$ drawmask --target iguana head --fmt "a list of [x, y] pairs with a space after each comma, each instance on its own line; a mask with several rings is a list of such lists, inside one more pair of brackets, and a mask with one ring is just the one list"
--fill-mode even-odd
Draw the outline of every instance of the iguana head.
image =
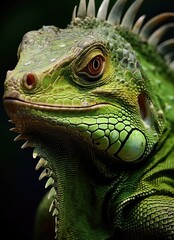
[[[55, 218], [55, 225], [56, 239], [111, 239], [112, 232], [111, 228], [115, 229], [112, 219], [116, 217], [119, 223], [121, 217], [117, 217], [123, 208], [120, 203], [127, 206], [129, 200], [137, 200], [136, 197], [143, 198], [148, 194], [152, 194], [153, 190], [143, 185], [143, 189], [137, 190], [140, 179], [147, 172], [141, 169], [146, 167], [150, 163], [150, 169], [156, 162], [151, 163], [157, 155], [147, 158], [159, 145], [168, 123], [173, 122], [174, 116], [166, 112], [173, 100], [167, 96], [173, 96], [170, 78], [174, 76], [172, 69], [173, 65], [173, 54], [171, 50], [174, 44], [174, 40], [160, 41], [164, 33], [174, 25], [168, 24], [158, 28], [154, 32], [154, 27], [159, 23], [174, 15], [173, 13], [165, 13], [155, 17], [143, 24], [144, 16], [140, 16], [137, 21], [133, 21], [143, 0], [136, 0], [128, 9], [125, 14], [122, 14], [127, 0], [117, 0], [108, 15], [107, 11], [109, 0], [104, 0], [96, 15], [95, 11], [94, 0], [90, 0], [86, 8], [86, 0], [81, 0], [77, 14], [75, 6], [71, 24], [65, 29], [59, 29], [53, 26], [45, 26], [41, 29], [29, 32], [25, 35], [19, 47], [18, 54], [18, 62], [14, 70], [8, 71], [5, 82], [4, 105], [7, 113], [15, 125], [14, 130], [21, 134], [16, 139], [28, 139], [24, 146], [34, 146], [33, 158], [40, 157], [35, 170], [45, 167], [39, 178], [49, 177], [45, 187], [52, 186], [48, 195], [49, 201], [43, 202], [44, 215], [45, 217], [45, 209], [49, 208]], [[150, 217], [145, 212], [139, 220]], [[41, 215], [37, 228], [41, 227], [40, 221], [43, 215]], [[115, 206], [119, 208], [115, 215]], [[132, 164], [139, 162], [143, 165]], [[165, 87], [169, 90], [167, 95]], [[166, 121], [169, 117], [171, 121]], [[141, 168], [137, 171], [137, 166]]]
[[[146, 73], [145, 68], [150, 69], [151, 64], [152, 68], [160, 63], [162, 58], [148, 42], [155, 45], [159, 39], [155, 38], [155, 34], [150, 34], [155, 22], [159, 22], [173, 14], [169, 13], [163, 14], [148, 22], [142, 27], [144, 16], [142, 16], [135, 22], [136, 13], [142, 2], [141, 0], [135, 1], [122, 17], [122, 12], [126, 1], [118, 0], [108, 15], [107, 10], [109, 1], [103, 1], [96, 16], [95, 12], [94, 1], [89, 1], [88, 8], [85, 1], [81, 0], [77, 14], [75, 7], [71, 24], [65, 29], [59, 29], [53, 26], [45, 26], [38, 30], [29, 32], [23, 38], [18, 51], [19, 60], [14, 70], [8, 71], [5, 83], [4, 106], [9, 116], [16, 127], [17, 132], [30, 135], [37, 133], [38, 135], [59, 137], [60, 131], [64, 138], [71, 136], [88, 143], [94, 150], [102, 152], [108, 156], [111, 162], [136, 162], [145, 158], [153, 149], [164, 131], [165, 123], [163, 112], [153, 88], [154, 84]], [[145, 47], [152, 55], [152, 59], [148, 62], [144, 57], [144, 63], [140, 60]], [[167, 44], [163, 44], [157, 49], [162, 52]], [[170, 60], [169, 66], [173, 64]]]

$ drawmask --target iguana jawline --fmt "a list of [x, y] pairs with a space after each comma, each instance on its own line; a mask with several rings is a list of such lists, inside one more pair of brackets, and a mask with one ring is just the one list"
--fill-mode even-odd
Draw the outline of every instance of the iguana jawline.
[[[33, 103], [25, 101], [18, 99], [9, 98], [5, 98], [4, 101], [4, 103], [7, 107], [7, 104], [12, 105], [15, 107], [21, 106], [20, 107], [23, 105], [25, 107], [29, 106], [33, 108], [43, 109], [48, 110], [54, 110], [52, 109], [59, 110], [68, 110], [72, 111], [75, 110], [79, 109], [77, 110], [98, 109], [100, 107], [106, 106], [109, 105], [113, 105], [103, 102], [93, 105], [87, 106], [83, 106], [79, 107], [75, 106], [61, 106], [55, 105], [57, 106], [51, 105]], [[10, 108], [11, 110], [13, 109], [11, 108]]]

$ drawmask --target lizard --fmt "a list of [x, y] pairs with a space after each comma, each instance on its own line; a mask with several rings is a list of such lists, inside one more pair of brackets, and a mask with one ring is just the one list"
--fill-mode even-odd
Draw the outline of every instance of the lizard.
[[143, 0], [136, 0], [126, 8], [127, 0], [117, 0], [109, 12], [109, 0], [103, 0], [96, 13], [95, 0], [80, 0], [79, 6], [74, 8], [71, 21], [64, 30], [54, 26], [44, 26], [40, 29], [31, 31], [25, 34], [18, 49], [18, 61], [14, 69], [7, 71], [4, 87], [3, 104], [11, 123], [16, 126], [11, 129], [19, 134], [14, 140], [25, 140], [22, 148], [33, 147], [33, 157], [38, 160], [36, 170], [42, 169], [39, 179], [47, 178], [45, 186], [49, 191], [41, 201], [37, 211], [34, 234], [34, 239], [48, 240], [53, 239], [89, 240], [124, 239], [174, 239], [174, 98], [174, 49], [174, 38], [164, 39], [165, 35], [174, 25], [170, 20], [174, 16], [174, 12], [163, 12], [146, 21], [146, 15], [137, 16]]

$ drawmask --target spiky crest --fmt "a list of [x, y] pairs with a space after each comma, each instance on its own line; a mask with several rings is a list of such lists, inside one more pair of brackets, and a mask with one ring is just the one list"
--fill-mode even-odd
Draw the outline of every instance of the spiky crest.
[[106, 21], [110, 24], [119, 26], [128, 30], [135, 34], [138, 34], [141, 39], [151, 45], [155, 46], [158, 52], [163, 55], [166, 60], [167, 64], [172, 68], [174, 64], [174, 38], [169, 39], [161, 42], [161, 40], [169, 29], [174, 28], [174, 22], [165, 24], [158, 26], [170, 18], [174, 18], [174, 12], [165, 12], [157, 15], [149, 20], [144, 24], [145, 14], [136, 19], [137, 14], [144, 0], [136, 0], [132, 3], [124, 14], [122, 13], [128, 0], [117, 0], [110, 11], [108, 13], [109, 0], [103, 0], [96, 14], [95, 11], [95, 0], [89, 0], [88, 5], [85, 0], [81, 0], [77, 12], [77, 6], [75, 6], [72, 17], [72, 22], [75, 23], [77, 19], [85, 19], [86, 17], [91, 18], [96, 18], [102, 21]]

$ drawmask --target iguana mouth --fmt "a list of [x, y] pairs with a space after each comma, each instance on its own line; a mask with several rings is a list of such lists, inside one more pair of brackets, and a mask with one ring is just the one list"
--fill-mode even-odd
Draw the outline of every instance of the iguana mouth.
[[81, 111], [88, 109], [96, 109], [103, 106], [110, 105], [112, 105], [104, 102], [98, 103], [92, 105], [84, 104], [84, 106], [76, 106], [54, 105], [43, 104], [35, 103], [24, 101], [20, 99], [13, 98], [7, 97], [5, 97], [3, 101], [6, 109], [11, 112], [14, 113], [15, 113], [17, 109], [23, 107], [27, 107], [36, 108], [42, 110], [59, 110], [64, 111], [70, 110], [68, 111], [79, 110], [83, 110]]

